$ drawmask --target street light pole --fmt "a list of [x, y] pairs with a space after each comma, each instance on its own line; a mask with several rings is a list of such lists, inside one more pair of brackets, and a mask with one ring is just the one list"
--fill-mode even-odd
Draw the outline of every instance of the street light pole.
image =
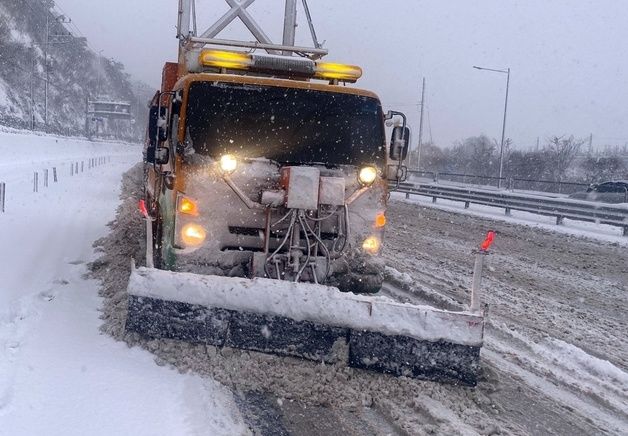
[[423, 119], [425, 99], [425, 77], [423, 77], [422, 82], [421, 101], [420, 105], [421, 105], [420, 115], [419, 134], [417, 152], [417, 166], [415, 170], [420, 171], [421, 154], [422, 144], [423, 123]]
[[507, 110], [509, 89], [510, 68], [507, 68], [507, 70], [502, 70], [473, 66], [473, 68], [480, 70], [484, 70], [502, 73], [507, 74], [507, 83], [506, 88], [504, 110], [502, 130], [500, 150], [499, 176], [498, 181], [498, 188], [501, 188], [501, 185], [503, 173], [503, 157], [505, 138], [505, 131], [507, 114]]

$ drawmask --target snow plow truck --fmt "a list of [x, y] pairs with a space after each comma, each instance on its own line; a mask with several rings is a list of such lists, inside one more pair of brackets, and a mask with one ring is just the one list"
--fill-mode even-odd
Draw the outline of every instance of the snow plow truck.
[[[399, 375], [475, 384], [483, 331], [483, 317], [477, 313], [455, 313], [397, 302], [377, 294], [382, 287], [385, 265], [380, 255], [384, 238], [389, 183], [398, 181], [403, 175], [410, 134], [402, 113], [384, 111], [375, 93], [345, 85], [355, 83], [363, 73], [358, 66], [321, 61], [326, 52], [317, 41], [305, 1], [303, 5], [315, 47], [295, 46], [296, 0], [286, 0], [283, 43], [274, 45], [241, 6], [235, 6], [203, 34], [196, 31], [194, 0], [180, 0], [178, 30], [179, 62], [164, 65], [162, 87], [151, 103], [145, 148], [145, 197], [141, 202], [146, 221], [146, 266], [132, 269], [128, 290], [129, 299], [126, 329], [146, 336], [252, 350], [328, 362], [344, 359], [349, 366]], [[221, 40], [215, 37], [234, 17], [240, 17], [257, 41]], [[386, 140], [385, 119], [399, 120]]]

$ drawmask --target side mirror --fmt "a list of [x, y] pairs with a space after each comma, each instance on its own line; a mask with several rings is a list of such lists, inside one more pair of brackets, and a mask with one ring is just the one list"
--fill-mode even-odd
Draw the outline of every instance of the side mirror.
[[407, 127], [395, 126], [392, 132], [390, 145], [389, 154], [390, 159], [399, 161], [401, 162], [406, 159], [409, 147], [410, 129]]
[[167, 108], [165, 107], [151, 106], [149, 114], [148, 134], [149, 140], [151, 145], [157, 145], [156, 142], [159, 141], [165, 141], [167, 138]]
[[147, 133], [149, 142], [153, 148], [156, 144], [157, 133], [158, 113], [158, 107], [153, 105], [150, 109], [149, 116], [148, 129]]
[[168, 136], [168, 123], [167, 108], [163, 107], [160, 107], [160, 112], [159, 116], [157, 120], [158, 131], [158, 135], [159, 141], [163, 141], [167, 140]]

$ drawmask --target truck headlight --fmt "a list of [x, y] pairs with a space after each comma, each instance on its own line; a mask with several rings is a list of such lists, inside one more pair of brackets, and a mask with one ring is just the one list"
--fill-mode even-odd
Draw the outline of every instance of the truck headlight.
[[375, 182], [377, 175], [377, 169], [372, 166], [366, 166], [361, 168], [358, 174], [358, 179], [361, 184], [365, 186], [369, 186]]
[[370, 254], [376, 254], [379, 252], [380, 246], [381, 245], [380, 241], [377, 237], [373, 236], [371, 236], [366, 238], [363, 242], [362, 246], [363, 250]]
[[197, 246], [203, 243], [206, 238], [206, 232], [204, 228], [197, 224], [191, 223], [184, 226], [181, 231], [181, 240], [188, 246]]
[[232, 173], [236, 170], [237, 166], [237, 160], [235, 156], [230, 154], [224, 154], [220, 159], [220, 167], [223, 172], [227, 174], [231, 174]]

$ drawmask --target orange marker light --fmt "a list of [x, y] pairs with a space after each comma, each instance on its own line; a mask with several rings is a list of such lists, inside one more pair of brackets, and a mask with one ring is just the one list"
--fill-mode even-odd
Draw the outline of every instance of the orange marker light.
[[495, 231], [490, 230], [487, 234], [486, 238], [482, 243], [479, 248], [483, 251], [488, 251], [494, 240], [495, 235]]
[[198, 216], [198, 210], [197, 203], [189, 198], [185, 197], [180, 197], [178, 209], [180, 213], [186, 214], [194, 216]]
[[138, 206], [139, 210], [145, 218], [148, 218], [148, 212], [146, 206], [145, 200], [141, 199], [140, 201], [139, 199]]
[[385, 214], [382, 212], [381, 212], [377, 214], [375, 220], [375, 227], [377, 228], [381, 228], [385, 226], [387, 221], [386, 218]]

